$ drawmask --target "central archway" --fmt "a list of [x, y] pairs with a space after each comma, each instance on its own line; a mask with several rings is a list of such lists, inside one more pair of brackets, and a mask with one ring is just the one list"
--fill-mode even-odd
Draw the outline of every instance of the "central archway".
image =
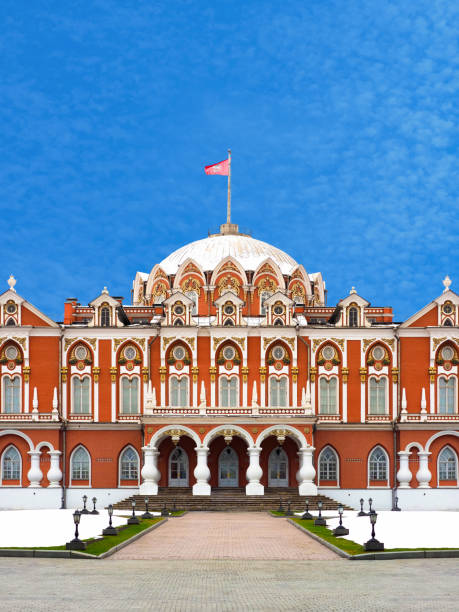
[[182, 447], [178, 446], [170, 453], [169, 460], [168, 481], [169, 487], [189, 487], [189, 463], [187, 454]]
[[273, 449], [270, 453], [268, 461], [268, 487], [288, 487], [289, 481], [289, 473], [288, 468], [289, 466], [287, 453], [285, 451], [282, 447], [279, 446]]
[[227, 446], [219, 453], [218, 466], [218, 487], [239, 487], [239, 462], [238, 455], [231, 446]]

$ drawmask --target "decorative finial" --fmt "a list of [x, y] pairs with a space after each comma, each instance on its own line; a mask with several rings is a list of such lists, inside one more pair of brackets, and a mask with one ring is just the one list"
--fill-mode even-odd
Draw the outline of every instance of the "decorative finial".
[[350, 295], [355, 294], [357, 294], [357, 292], [354, 286], [353, 285], [350, 291]]
[[17, 281], [13, 275], [10, 275], [10, 276], [7, 282], [9, 286], [12, 291], [15, 291], [14, 287], [15, 287]]
[[447, 275], [442, 282], [445, 288], [443, 291], [443, 292], [447, 292], [448, 291], [450, 286], [452, 282], [448, 275]]
[[104, 286], [102, 293], [103, 294], [109, 295], [109, 293], [107, 287], [108, 286]]

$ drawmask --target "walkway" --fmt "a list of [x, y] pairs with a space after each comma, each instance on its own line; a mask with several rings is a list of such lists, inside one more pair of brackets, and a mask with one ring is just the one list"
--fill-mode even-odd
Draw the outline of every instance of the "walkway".
[[167, 523], [114, 554], [111, 558], [116, 560], [125, 559], [236, 559], [281, 560], [321, 560], [342, 559], [331, 551], [299, 531], [285, 520], [272, 517], [265, 513], [225, 513], [197, 512], [187, 514], [181, 518], [170, 518]]

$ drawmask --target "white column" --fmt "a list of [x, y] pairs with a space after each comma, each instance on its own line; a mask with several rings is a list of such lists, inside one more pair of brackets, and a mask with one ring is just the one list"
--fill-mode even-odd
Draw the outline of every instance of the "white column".
[[312, 380], [310, 383], [310, 397], [311, 401], [312, 413], [313, 415], [316, 414], [316, 383], [314, 379], [314, 383]]
[[47, 474], [47, 478], [49, 482], [48, 488], [57, 488], [61, 486], [60, 482], [62, 479], [63, 474], [60, 468], [60, 459], [61, 451], [47, 451], [50, 456], [50, 468]]
[[418, 451], [419, 463], [419, 468], [416, 474], [416, 478], [418, 481], [418, 488], [430, 488], [429, 483], [432, 477], [431, 473], [428, 467], [428, 458], [432, 453], [424, 451]]
[[347, 422], [348, 418], [348, 406], [347, 401], [348, 397], [348, 386], [347, 382], [342, 381], [342, 412], [343, 422]]
[[430, 403], [429, 401], [430, 407], [430, 413], [433, 414], [435, 413], [435, 384], [434, 382], [430, 382], [429, 387], [429, 395]]
[[29, 487], [33, 488], [37, 488], [41, 486], [40, 483], [43, 478], [43, 474], [40, 468], [40, 451], [33, 450], [28, 452], [31, 459], [31, 466], [27, 474], [27, 477], [30, 482]]
[[157, 467], [157, 458], [159, 454], [155, 447], [144, 446], [142, 449], [144, 453], [144, 464], [141, 471], [141, 475], [143, 480], [139, 490], [140, 494], [153, 495], [158, 495], [158, 484], [161, 475]]
[[244, 375], [242, 375], [242, 386], [243, 384], [242, 391], [243, 391], [242, 396], [243, 397], [242, 402], [242, 406], [247, 408], [248, 404], [248, 383], [246, 379], [244, 382]]
[[99, 420], [99, 382], [95, 382], [93, 378], [94, 399], [94, 408], [93, 412], [94, 422], [98, 422]]
[[261, 451], [261, 447], [248, 447], [249, 460], [250, 460], [246, 475], [248, 482], [246, 486], [246, 495], [264, 495], [264, 486], [260, 483], [260, 479], [263, 473], [259, 463], [259, 458]]
[[317, 487], [314, 483], [313, 480], [316, 474], [316, 471], [313, 464], [313, 455], [314, 447], [302, 447], [298, 453], [300, 460], [300, 468], [297, 473], [297, 478], [299, 486], [299, 495], [317, 495]]
[[193, 380], [194, 376], [193, 374], [190, 374], [190, 376], [193, 381], [192, 383], [193, 387], [193, 401], [192, 406], [194, 407], [198, 407], [199, 403], [198, 382], [198, 377], [196, 374], [196, 380]]
[[268, 374], [266, 374], [265, 380], [261, 380], [260, 383], [260, 395], [259, 406], [262, 407], [266, 407], [266, 390], [265, 392], [266, 386], [266, 377], [268, 377]]
[[62, 381], [62, 415], [63, 419], [67, 419], [67, 382]]
[[117, 400], [116, 385], [116, 381], [115, 381], [111, 383], [111, 416], [112, 422], [116, 422], [117, 418]]
[[166, 386], [165, 379], [160, 381], [160, 406], [164, 407], [168, 404], [166, 401], [166, 390], [165, 392]]
[[392, 403], [393, 407], [392, 412], [392, 418], [395, 420], [397, 418], [398, 402], [398, 383], [393, 383]]
[[30, 390], [29, 383], [28, 381], [24, 381], [24, 411], [25, 413], [29, 413], [29, 396]]
[[403, 489], [410, 488], [410, 482], [412, 478], [412, 474], [409, 468], [409, 458], [411, 454], [410, 451], [399, 451], [398, 453], [400, 461], [400, 465], [399, 469], [397, 473], [397, 479], [399, 483], [398, 488]]
[[211, 379], [210, 384], [211, 395], [210, 400], [210, 407], [215, 407], [216, 405], [216, 388], [218, 384], [218, 377], [219, 376], [215, 375], [215, 379], [213, 382]]
[[196, 479], [196, 483], [192, 486], [193, 495], [211, 495], [211, 488], [209, 483], [210, 475], [210, 470], [207, 464], [207, 458], [209, 450], [208, 447], [196, 447], [195, 450], [197, 454], [197, 463], [194, 472], [194, 476]]

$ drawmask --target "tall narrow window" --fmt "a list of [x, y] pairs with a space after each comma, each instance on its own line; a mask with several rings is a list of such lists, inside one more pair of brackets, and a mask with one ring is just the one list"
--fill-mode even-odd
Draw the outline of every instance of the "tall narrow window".
[[138, 480], [138, 456], [136, 452], [130, 446], [122, 453], [120, 461], [121, 469], [121, 480]]
[[72, 381], [73, 387], [73, 401], [72, 412], [75, 414], [90, 414], [90, 379], [87, 375], [81, 379], [75, 376]]
[[110, 326], [110, 309], [107, 307], [102, 307], [101, 310], [100, 314], [101, 322], [101, 326]]
[[319, 478], [322, 482], [323, 480], [336, 481], [337, 479], [337, 457], [335, 452], [329, 447], [323, 450], [320, 455], [319, 464]]
[[20, 455], [16, 447], [11, 446], [3, 453], [2, 462], [2, 480], [20, 480], [21, 474], [20, 475], [21, 461]]
[[369, 383], [369, 414], [380, 415], [386, 414], [386, 378], [378, 379], [371, 377]]
[[266, 313], [265, 301], [271, 296], [271, 293], [266, 291], [265, 291], [261, 293], [260, 298], [260, 303], [261, 315], [265, 315]]
[[188, 380], [185, 376], [180, 379], [174, 376], [170, 378], [170, 405], [177, 407], [183, 407], [188, 406]]
[[438, 459], [438, 466], [439, 480], [457, 481], [457, 466], [456, 455], [450, 448], [446, 447], [440, 452]]
[[71, 466], [71, 476], [72, 480], [89, 480], [90, 466], [90, 460], [89, 453], [82, 447], [77, 448], [72, 455]]
[[138, 377], [133, 377], [131, 380], [126, 377], [122, 377], [122, 399], [121, 412], [125, 414], [138, 414], [139, 410], [139, 381]]
[[451, 414], [455, 413], [455, 406], [456, 384], [455, 378], [451, 378], [439, 377], [439, 414]]
[[334, 377], [329, 380], [321, 376], [320, 381], [319, 389], [320, 399], [320, 414], [338, 414], [337, 389], [337, 379]]
[[278, 378], [274, 376], [270, 378], [270, 405], [274, 407], [283, 407], [287, 406], [287, 378], [285, 377]]
[[349, 326], [355, 327], [358, 326], [358, 309], [355, 307], [351, 307], [348, 314], [349, 318]]
[[220, 406], [225, 407], [237, 407], [239, 402], [238, 401], [238, 381], [236, 377], [229, 378], [224, 377], [220, 379]]
[[191, 300], [192, 300], [193, 304], [191, 312], [192, 315], [197, 315], [198, 313], [198, 296], [197, 292], [193, 291], [189, 291], [184, 294]]
[[384, 451], [380, 447], [376, 447], [372, 452], [369, 459], [369, 477], [370, 481], [387, 481], [387, 475], [388, 471], [387, 467], [387, 457]]
[[16, 376], [12, 378], [5, 376], [3, 379], [3, 412], [8, 413], [20, 413], [21, 407], [20, 399], [21, 391], [21, 380], [19, 376]]

